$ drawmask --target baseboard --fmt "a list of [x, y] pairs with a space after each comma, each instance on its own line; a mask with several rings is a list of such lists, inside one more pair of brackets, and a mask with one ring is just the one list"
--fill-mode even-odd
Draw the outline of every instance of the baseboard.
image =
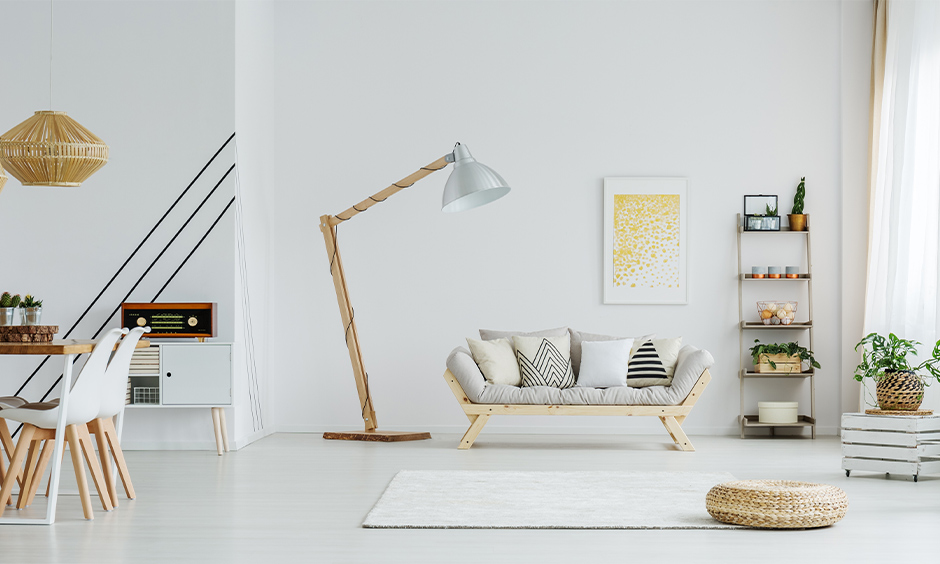
[[274, 434], [275, 430], [262, 428], [261, 430], [252, 433], [248, 435], [235, 440], [230, 446], [233, 450], [238, 450], [247, 446], [267, 436]]
[[171, 440], [161, 441], [128, 441], [122, 440], [121, 445], [123, 450], [127, 451], [138, 450], [175, 450], [196, 451], [203, 450], [215, 452], [217, 449], [215, 441], [175, 441]]
[[[483, 429], [483, 434], [518, 434], [563, 435], [595, 434], [600, 435], [648, 435], [665, 430], [659, 429], [600, 426], [580, 427], [497, 425], [491, 423]], [[279, 433], [311, 433], [361, 431], [362, 426], [338, 425], [279, 425], [275, 431]], [[416, 425], [409, 427], [392, 426], [382, 429], [393, 431], [421, 431], [433, 433], [462, 434], [467, 430], [467, 425]], [[740, 428], [736, 425], [732, 427], [704, 427], [682, 426], [686, 433], [693, 436], [734, 436], [740, 434]], [[839, 436], [840, 427], [817, 426], [817, 436]], [[749, 433], [755, 436], [760, 436], [755, 433]]]

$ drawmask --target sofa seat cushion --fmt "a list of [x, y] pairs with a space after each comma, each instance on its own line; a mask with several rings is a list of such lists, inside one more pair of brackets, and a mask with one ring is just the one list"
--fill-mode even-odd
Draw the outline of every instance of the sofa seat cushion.
[[588, 388], [578, 387], [563, 389], [538, 386], [525, 388], [503, 385], [488, 385], [479, 369], [466, 349], [458, 346], [447, 358], [447, 367], [455, 376], [471, 402], [483, 404], [562, 405], [677, 405], [685, 399], [702, 372], [713, 365], [714, 359], [708, 351], [685, 344], [680, 350], [672, 385], [641, 388], [624, 387], [598, 388]]

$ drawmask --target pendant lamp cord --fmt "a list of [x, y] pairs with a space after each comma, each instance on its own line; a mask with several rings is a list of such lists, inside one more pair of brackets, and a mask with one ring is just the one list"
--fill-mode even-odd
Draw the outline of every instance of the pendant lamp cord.
[[50, 59], [49, 82], [49, 111], [53, 110], [53, 98], [52, 94], [53, 90], [53, 38], [53, 32], [54, 0], [50, 0]]

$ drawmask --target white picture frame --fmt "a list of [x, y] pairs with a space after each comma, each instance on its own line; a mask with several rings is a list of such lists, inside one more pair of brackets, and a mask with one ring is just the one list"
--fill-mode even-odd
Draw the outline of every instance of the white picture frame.
[[606, 177], [604, 181], [604, 215], [603, 300], [605, 304], [688, 304], [688, 179], [675, 177]]

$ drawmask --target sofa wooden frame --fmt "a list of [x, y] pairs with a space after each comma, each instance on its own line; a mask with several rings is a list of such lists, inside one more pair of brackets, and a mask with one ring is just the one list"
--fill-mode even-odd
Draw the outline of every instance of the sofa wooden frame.
[[681, 451], [694, 451], [694, 448], [681, 426], [706, 387], [711, 380], [710, 372], [706, 369], [701, 374], [687, 396], [678, 405], [662, 406], [642, 405], [632, 406], [610, 405], [581, 405], [481, 404], [470, 401], [457, 379], [450, 370], [445, 371], [444, 378], [470, 422], [470, 426], [460, 441], [458, 449], [464, 450], [469, 449], [491, 416], [496, 415], [577, 415], [600, 416], [657, 416]]

